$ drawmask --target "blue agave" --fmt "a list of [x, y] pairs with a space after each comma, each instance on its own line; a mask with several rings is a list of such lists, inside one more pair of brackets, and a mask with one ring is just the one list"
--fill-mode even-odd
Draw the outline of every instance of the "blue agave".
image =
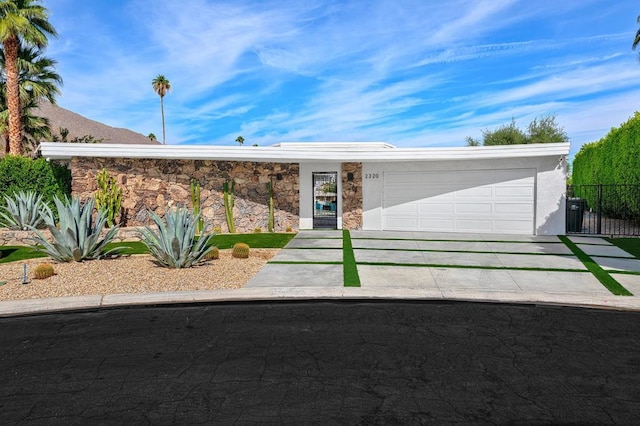
[[203, 235], [196, 241], [196, 234], [200, 218], [200, 214], [193, 215], [187, 208], [175, 208], [167, 211], [163, 219], [154, 212], [149, 212], [150, 216], [157, 226], [157, 232], [149, 227], [140, 228], [141, 239], [152, 255], [162, 266], [170, 268], [187, 268], [203, 260], [207, 253], [215, 248], [209, 244], [214, 234]]
[[7, 227], [14, 230], [26, 230], [31, 227], [36, 228], [42, 227], [44, 223], [41, 212], [51, 215], [51, 211], [47, 204], [42, 201], [42, 196], [32, 191], [25, 192], [21, 190], [12, 196], [5, 195], [5, 206], [0, 206], [0, 225]]
[[48, 229], [51, 233], [53, 241], [48, 241], [36, 228], [30, 227], [37, 235], [31, 239], [41, 246], [35, 248], [60, 262], [79, 261], [90, 259], [99, 259], [109, 255], [116, 254], [123, 249], [122, 247], [110, 250], [106, 250], [106, 246], [116, 235], [119, 228], [113, 227], [107, 232], [104, 238], [99, 238], [107, 220], [105, 211], [98, 211], [96, 218], [93, 218], [95, 199], [90, 199], [83, 203], [77, 198], [61, 200], [56, 196], [53, 201], [56, 205], [59, 217], [59, 224], [56, 223], [51, 211], [42, 212], [41, 215]]

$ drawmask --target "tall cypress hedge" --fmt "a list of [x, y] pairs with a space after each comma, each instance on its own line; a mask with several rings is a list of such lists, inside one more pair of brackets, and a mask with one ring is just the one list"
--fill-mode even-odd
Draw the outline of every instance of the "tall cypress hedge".
[[68, 167], [47, 162], [44, 158], [33, 159], [19, 156], [8, 155], [0, 158], [0, 203], [4, 203], [4, 195], [11, 195], [16, 192], [21, 191], [33, 191], [42, 195], [45, 202], [52, 204], [52, 200], [55, 195], [61, 196], [70, 195], [71, 191], [71, 174]]
[[[572, 178], [574, 185], [629, 185], [626, 187], [618, 187], [603, 196], [603, 211], [611, 216], [624, 217], [640, 217], [640, 205], [639, 192], [630, 185], [640, 185], [640, 113], [636, 112], [630, 119], [618, 128], [612, 128], [610, 132], [599, 141], [584, 145], [574, 158]], [[596, 202], [596, 194], [594, 190], [584, 195], [589, 205], [594, 206]]]

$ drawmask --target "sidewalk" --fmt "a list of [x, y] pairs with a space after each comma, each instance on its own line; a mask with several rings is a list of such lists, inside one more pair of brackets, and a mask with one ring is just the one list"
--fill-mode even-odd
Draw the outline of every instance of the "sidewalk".
[[333, 299], [359, 300], [392, 299], [537, 304], [632, 310], [640, 310], [640, 261], [602, 238], [584, 237], [569, 237], [576, 244], [634, 296], [616, 296], [603, 286], [599, 281], [558, 237], [468, 234], [447, 234], [396, 232], [351, 231], [351, 240], [361, 287], [345, 287], [343, 279], [344, 269], [342, 231], [302, 231], [241, 289], [229, 290], [135, 294], [121, 294], [0, 302], [0, 316], [7, 316], [75, 310], [92, 310], [130, 306], [247, 301]]

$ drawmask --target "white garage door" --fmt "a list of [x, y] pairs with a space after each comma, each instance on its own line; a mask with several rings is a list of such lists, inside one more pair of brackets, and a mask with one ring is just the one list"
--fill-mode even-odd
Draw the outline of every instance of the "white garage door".
[[492, 233], [534, 234], [534, 183], [535, 169], [510, 169], [505, 170], [448, 171], [444, 172], [385, 172], [383, 185], [383, 207], [382, 218], [384, 230]]

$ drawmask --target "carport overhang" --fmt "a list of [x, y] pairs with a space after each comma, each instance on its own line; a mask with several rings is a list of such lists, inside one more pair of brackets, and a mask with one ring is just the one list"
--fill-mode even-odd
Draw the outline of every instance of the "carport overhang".
[[62, 143], [45, 142], [40, 145], [41, 155], [48, 160], [69, 160], [74, 157], [164, 159], [272, 162], [293, 163], [311, 163], [320, 161], [343, 162], [399, 162], [498, 159], [557, 156], [559, 164], [564, 161], [569, 152], [570, 143], [555, 143], [541, 144], [445, 148], [439, 147], [397, 148], [385, 143], [353, 143], [331, 142], [296, 143], [283, 143], [266, 147], [218, 146], [206, 145], [144, 145], [100, 143], [96, 144]]

